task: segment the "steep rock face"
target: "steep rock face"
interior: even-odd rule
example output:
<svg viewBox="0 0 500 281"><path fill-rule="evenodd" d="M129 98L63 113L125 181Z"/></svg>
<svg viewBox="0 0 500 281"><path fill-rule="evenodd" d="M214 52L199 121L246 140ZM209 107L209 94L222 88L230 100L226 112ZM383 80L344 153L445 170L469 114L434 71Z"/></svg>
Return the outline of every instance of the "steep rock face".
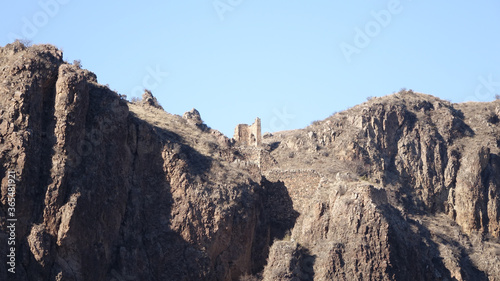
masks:
<svg viewBox="0 0 500 281"><path fill-rule="evenodd" d="M491 130L487 132L472 129L465 121L464 113L436 99L412 97L409 92L402 96L404 102L398 101L386 104L376 104L364 111L361 132L365 134L354 140L360 151L354 155L363 155L364 159L371 167L374 174L379 177L384 184L397 184L410 190L406 192L411 196L408 208L415 207L432 213L445 211L468 233L478 231L498 237L498 193L496 188L500 183L498 179L498 147L493 145L500 132L498 126L488 123L486 113L483 121ZM493 105L487 105L486 110L494 114Z"/></svg>
<svg viewBox="0 0 500 281"><path fill-rule="evenodd" d="M127 166L131 161L131 155L126 153L126 124L128 112L124 103L120 105L117 97L112 95L96 84L94 75L62 62L62 54L51 47L39 46L24 50L18 43L4 48L4 52L14 51L16 55L4 56L3 59L16 58L26 67L17 72L8 72L10 67L16 68L16 63L5 62L2 77L30 85L23 77L32 77L43 86L40 90L36 85L28 86L31 90L22 92L23 99L16 101L20 109L18 114L28 117L15 127L11 135L21 132L30 133L21 146L26 149L26 157L20 161L15 155L2 155L2 168L15 171L19 178L16 197L18 201L16 211L20 223L16 234L17 242L18 263L16 276L19 280L58 279L70 280L101 279L107 274L106 264L112 260L113 243L117 236L125 208L128 184L126 180ZM100 128L102 120L114 120L108 132ZM3 83L7 93L14 91L12 84ZM14 125L16 121L11 118L6 118L2 121ZM41 54L47 55L45 64L40 63ZM11 102L3 96L2 108ZM117 106L114 112L110 111L113 103ZM2 200L7 199L4 192ZM6 133L1 137L6 140ZM95 269L90 272L86 268ZM10 150L14 154L19 152Z"/></svg>
<svg viewBox="0 0 500 281"><path fill-rule="evenodd" d="M485 233L490 233L494 236L498 237L498 217L498 198L499 194L496 189L498 181L497 180L500 170L498 170L498 160L490 159L491 157L496 158L499 156L491 156L489 148L482 147L479 151L474 150L464 152L466 153L463 157L464 166L458 171L456 187L453 194L449 195L453 202L453 214L456 218L457 222L468 232L475 230Z"/></svg>
<svg viewBox="0 0 500 281"><path fill-rule="evenodd" d="M106 87L98 84L94 74L62 62L62 53L51 46L35 46L27 49L18 42L1 49L0 155L0 170L4 176L2 180L1 239L6 242L7 171L15 171L18 177L16 215L19 222L16 231L17 274L8 273L6 267L0 267L1 280L113 280L236 280L241 275L263 267L255 263L256 257L264 255L269 242L269 225L261 212L265 209L259 199L263 191L260 185L260 175L247 169L232 167L228 161L235 153L216 131L205 132L187 123L180 117L167 114L155 105L130 105L135 111L129 111L128 103ZM1 243L0 250L7 254L7 243ZM195 138L203 140L199 145Z"/></svg>
<svg viewBox="0 0 500 281"><path fill-rule="evenodd" d="M263 280L277 280L281 281L290 280L311 280L314 276L314 271L312 266L314 265L314 257L308 255L308 250L302 247L297 243L293 241L278 241L274 243L269 256L269 263L266 269L263 273Z"/></svg>
<svg viewBox="0 0 500 281"><path fill-rule="evenodd" d="M264 280L311 280L440 280L444 278L451 278L449 271L439 259L439 253L435 245L420 224L404 216L389 203L388 195L384 189L379 189L367 184L338 182L331 184L324 182L319 186L311 203L309 212L301 215L296 223L290 238L292 242L275 242L272 246L268 264L264 272ZM296 245L301 251L294 250L289 258L281 243ZM297 260L306 260L306 263L296 263ZM283 264L285 268L290 268L289 272L283 270ZM294 264L287 266L287 262Z"/></svg>
<svg viewBox="0 0 500 281"><path fill-rule="evenodd" d="M498 242L498 182L499 128L495 118L498 102L454 105L433 97L408 91L382 98L377 98L314 124L303 130L276 133L266 138L267 148L276 163L265 167L264 173L284 182L292 198L294 207L300 214L292 230L290 239L307 250L314 259L314 277L302 277L281 271L272 256L264 272L267 279L271 271L284 280L347 280L351 279L376 280L482 280L499 278L497 253L500 248ZM296 171L307 166L310 172L321 176L319 183ZM279 244L274 243L270 251L274 253ZM489 258L480 258L481 253Z"/></svg>
<svg viewBox="0 0 500 281"><path fill-rule="evenodd" d="M398 185L405 197L405 208L412 211L439 212L446 212L468 231L479 230L498 238L498 193L496 188L499 184L498 177L500 173L498 166L500 129L497 123L491 121L496 109L496 104L464 104L457 108L446 102L433 97L411 93L401 93L385 99L377 99L335 115L309 130L316 130L293 136L288 136L281 140L282 146L273 152L276 158L283 157L276 154L289 155L291 150L297 155L293 159L294 165L303 165L301 160L310 156L302 157L301 150L308 154L313 154L320 164L316 169L326 175L336 171L350 169L353 173L360 169L376 182L385 185ZM463 212L467 209L469 219L476 220L480 217L481 223L466 223ZM349 162L340 167L324 158L324 154L340 163ZM468 207L464 205L467 198L481 202ZM272 168L289 165L290 160L283 159L278 166ZM481 119L470 123L471 116ZM279 140L275 137L271 142Z"/></svg>

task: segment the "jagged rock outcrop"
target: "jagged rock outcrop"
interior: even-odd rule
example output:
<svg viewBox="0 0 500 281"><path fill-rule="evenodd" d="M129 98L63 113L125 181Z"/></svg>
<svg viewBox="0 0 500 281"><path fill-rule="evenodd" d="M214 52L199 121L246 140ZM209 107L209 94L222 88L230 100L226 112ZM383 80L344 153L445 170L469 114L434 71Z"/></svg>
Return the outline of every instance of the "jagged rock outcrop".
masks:
<svg viewBox="0 0 500 281"><path fill-rule="evenodd" d="M0 280L225 280L385 280L500 280L500 189L500 102L453 104L431 96L405 91L382 98L376 98L300 130L268 134L257 147L236 142L204 124L198 111L193 109L182 117L165 112L151 93L146 92L141 102L129 103L107 87L98 84L95 74L64 62L61 52L52 46L39 45L28 48L17 42L0 49L0 172L2 176L0 210L0 262L5 265L9 247L9 170L16 173L15 275L0 267Z"/></svg>
<svg viewBox="0 0 500 281"><path fill-rule="evenodd" d="M142 96L142 98L139 102L139 104L153 107L159 109L163 110L163 108L159 103L157 99L153 95L151 91L146 89Z"/></svg>
<svg viewBox="0 0 500 281"><path fill-rule="evenodd" d="M189 123L194 125L200 129L204 131L206 131L209 129L207 125L204 123L198 110L197 110L193 108L193 109L183 114L183 118L187 120L188 122Z"/></svg>
<svg viewBox="0 0 500 281"><path fill-rule="evenodd" d="M500 170L498 165L500 128L492 118L499 103L472 103L456 105L428 96L407 91L383 98L377 98L348 110L334 115L303 130L277 133L265 141L277 144L270 154L278 161L268 170L276 175L276 170L287 171L306 167L323 176L321 182L306 180L307 176L296 173L294 178L288 180L294 206L301 206L302 210L292 231L291 239L307 249L314 258L314 280L496 280L500 278L498 254L499 193L498 189ZM275 261L271 259L264 272L272 272ZM272 244L271 253L279 246ZM293 196L296 192L307 196Z"/></svg>

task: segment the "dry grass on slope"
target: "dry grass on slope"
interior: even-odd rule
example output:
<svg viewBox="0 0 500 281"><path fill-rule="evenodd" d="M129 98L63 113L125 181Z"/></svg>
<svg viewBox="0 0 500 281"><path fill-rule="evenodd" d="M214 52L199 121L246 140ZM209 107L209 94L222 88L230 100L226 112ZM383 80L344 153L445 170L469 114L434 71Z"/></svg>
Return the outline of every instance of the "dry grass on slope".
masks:
<svg viewBox="0 0 500 281"><path fill-rule="evenodd" d="M149 106L141 105L133 103L128 104L131 113L152 125L173 133L181 137L178 141L191 146L200 153L209 157L213 157L215 151L219 145L217 138L211 131L207 132L201 130L180 116L172 114L160 109Z"/></svg>
<svg viewBox="0 0 500 281"><path fill-rule="evenodd" d="M206 174L208 178L213 184L220 183L227 185L232 185L247 184L249 178L254 182L260 181L260 177L257 173L258 169L257 166L241 166L234 160L241 158L241 154L236 148L231 145L231 141L221 133L215 130L209 129L202 130L194 124L182 117L151 106L129 103L129 110L132 115L146 122L152 126L160 138L169 142L180 145L174 145L174 148L184 146L190 148L188 150L200 155L210 163L207 168ZM197 165L196 159L189 155L185 155L192 161L191 165Z"/></svg>

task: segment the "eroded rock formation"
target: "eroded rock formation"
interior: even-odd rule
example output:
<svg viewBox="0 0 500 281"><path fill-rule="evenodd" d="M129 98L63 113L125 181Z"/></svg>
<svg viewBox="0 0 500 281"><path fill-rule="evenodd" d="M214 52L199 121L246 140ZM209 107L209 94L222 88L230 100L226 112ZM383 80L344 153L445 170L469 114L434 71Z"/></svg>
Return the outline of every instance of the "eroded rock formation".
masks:
<svg viewBox="0 0 500 281"><path fill-rule="evenodd" d="M408 91L373 100L332 116L303 130L278 133L266 140L276 147L270 152L278 164L263 173L288 183L294 206L303 210L293 228L290 239L308 250L308 255L315 257L313 280L498 280L500 276L498 255L500 251L498 226L499 220L499 148L500 128L495 120L496 108L500 102L454 104L429 96ZM320 183L310 179L310 173L298 172L292 178L284 171L299 171L304 166L321 175ZM264 272L273 271L274 261L270 260ZM272 244L271 254L274 250L280 244Z"/></svg>
<svg viewBox="0 0 500 281"><path fill-rule="evenodd" d="M155 104L129 105L115 93L98 83L94 74L63 62L61 52L50 46L35 46L27 49L18 42L1 49L0 168L2 175L2 195L0 248L3 265L7 251L6 220L7 196L7 171L15 171L18 177L16 215L18 222L16 233L17 266L15 275L11 275L4 266L0 267L0 280L15 280L234 280L244 273L249 273L260 251L265 251L270 237L254 231L268 232L269 227L262 213L260 175L245 169L235 169L230 165L236 153L214 132L204 132L181 117L167 114Z"/></svg>
<svg viewBox="0 0 500 281"><path fill-rule="evenodd" d="M8 267L0 267L0 280L241 280L375 280L500 280L500 201L500 133L499 114L500 102L453 104L434 97L407 91L381 98L376 98L300 130L274 133L261 140L259 121L239 130L236 142L204 124L198 111L193 109L182 117L165 112L151 93L146 93L142 102L129 103L107 87L98 84L95 74L64 62L61 52L52 46L42 45L27 48L17 42L0 49L0 160L1 190L0 223L0 262L5 266L9 247L9 170L16 174L15 236L16 274L8 272Z"/></svg>

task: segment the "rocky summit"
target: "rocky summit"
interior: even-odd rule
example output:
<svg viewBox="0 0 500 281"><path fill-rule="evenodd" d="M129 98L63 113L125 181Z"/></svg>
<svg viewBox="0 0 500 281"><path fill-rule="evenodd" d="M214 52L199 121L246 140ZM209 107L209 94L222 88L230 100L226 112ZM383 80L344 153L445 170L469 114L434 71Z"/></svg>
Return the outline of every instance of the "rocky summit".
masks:
<svg viewBox="0 0 500 281"><path fill-rule="evenodd" d="M0 280L126 281L251 280L500 280L500 101L456 104L428 95L404 90L388 96L375 98L298 130L260 134L260 119L253 125L238 125L235 138L230 138L204 124L200 112L194 109L181 116L166 113L151 92L146 91L142 100L131 102L98 82L95 74L63 60L63 52L50 45L25 46L17 41L0 49L0 174L1 178L0 233Z"/></svg>

